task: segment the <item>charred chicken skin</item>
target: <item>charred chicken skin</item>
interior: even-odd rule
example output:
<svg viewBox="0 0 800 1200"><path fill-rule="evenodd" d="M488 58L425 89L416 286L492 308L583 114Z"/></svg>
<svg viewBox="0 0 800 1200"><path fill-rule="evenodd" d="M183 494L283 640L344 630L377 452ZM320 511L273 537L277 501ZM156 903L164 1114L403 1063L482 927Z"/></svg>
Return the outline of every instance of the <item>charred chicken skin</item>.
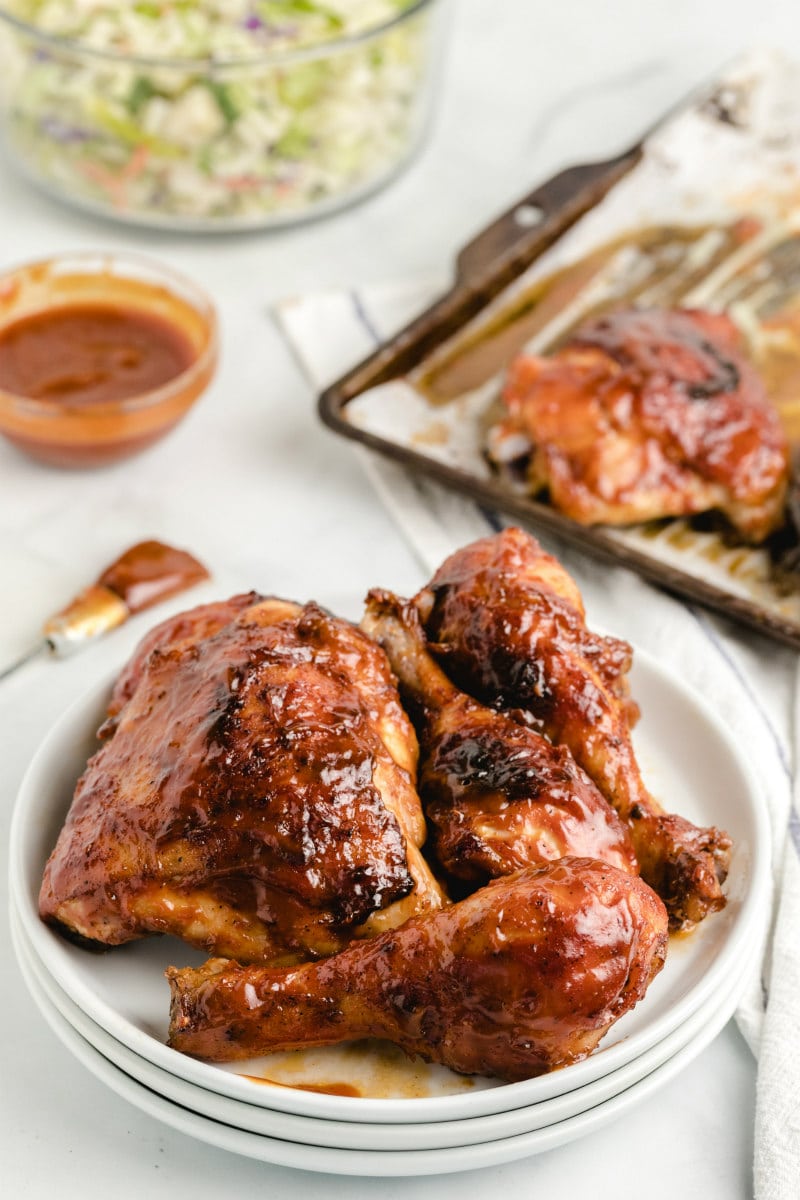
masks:
<svg viewBox="0 0 800 1200"><path fill-rule="evenodd" d="M565 746L629 827L641 874L665 902L673 927L687 929L726 903L721 886L727 873L731 841L721 829L696 827L682 817L665 812L647 790L641 778L630 735L630 711L621 674L631 662L630 648L614 639L600 638L586 630L583 607L573 580L533 537L518 529L508 529L497 535L480 540L452 555L415 599L433 653L456 685L484 703L531 721L556 745Z"/></svg>
<svg viewBox="0 0 800 1200"><path fill-rule="evenodd" d="M417 752L415 734L402 708L385 654L360 631L315 606L250 596L196 610L154 632L115 691L106 742L88 763L58 842L46 866L40 897L41 916L82 940L112 946L154 932L169 932L205 950L251 962L291 961L335 952L355 936L370 936L444 900L420 852L426 829L413 783Z"/></svg>
<svg viewBox="0 0 800 1200"><path fill-rule="evenodd" d="M547 491L552 505L581 524L626 524L719 509L746 540L759 543L782 523L789 472L789 448L778 417L754 368L743 358L740 334L728 316L696 310L620 310L586 321L552 357L519 356L510 366L502 395L508 418L490 433L490 446L527 440L530 448L528 480L531 492Z"/></svg>
<svg viewBox="0 0 800 1200"><path fill-rule="evenodd" d="M600 859L624 871L638 873L628 829L565 747L554 746L533 729L475 701L454 686L430 656L416 607L387 592L370 591L362 628L383 647L398 678L404 705L414 720L420 743L419 791L431 830L432 847L438 861L452 877L474 883L514 872L535 863L570 856Z"/></svg>
<svg viewBox="0 0 800 1200"><path fill-rule="evenodd" d="M265 1053L371 1037L389 1039L408 1052L464 1072L491 1074L513 1082L583 1058L592 1051L608 1028L637 1002L663 964L667 940L667 917L661 901L639 878L592 860L567 858L499 879L453 906L414 917L397 929L351 947L325 961L279 971L214 959L198 969L168 969L172 994L170 1045L203 1059L226 1061Z"/></svg>

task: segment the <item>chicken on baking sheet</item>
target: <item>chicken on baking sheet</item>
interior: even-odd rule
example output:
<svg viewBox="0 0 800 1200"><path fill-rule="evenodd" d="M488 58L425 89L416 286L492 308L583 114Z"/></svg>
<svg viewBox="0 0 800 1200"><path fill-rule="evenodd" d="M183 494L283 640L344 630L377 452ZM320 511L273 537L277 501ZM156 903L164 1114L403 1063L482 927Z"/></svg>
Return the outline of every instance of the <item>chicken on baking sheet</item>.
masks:
<svg viewBox="0 0 800 1200"><path fill-rule="evenodd" d="M510 455L525 468L527 490L534 495L546 492L553 506L580 524L626 525L653 519L720 511L746 541L759 543L782 524L789 473L789 448L779 418L754 367L747 361L737 326L724 314L684 309L620 309L585 321L552 356L519 355L509 366L503 391L504 418L488 432L488 455L502 469Z"/></svg>

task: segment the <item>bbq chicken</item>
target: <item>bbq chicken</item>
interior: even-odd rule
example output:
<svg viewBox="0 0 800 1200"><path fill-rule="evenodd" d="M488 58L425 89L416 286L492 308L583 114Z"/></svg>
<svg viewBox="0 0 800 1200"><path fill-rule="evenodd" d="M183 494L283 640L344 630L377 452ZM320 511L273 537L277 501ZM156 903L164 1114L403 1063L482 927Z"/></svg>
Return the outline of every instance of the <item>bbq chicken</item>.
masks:
<svg viewBox="0 0 800 1200"><path fill-rule="evenodd" d="M109 947L156 931L171 933L196 946L249 963L290 962L335 952L355 937L374 935L445 901L419 850L427 831L413 783L418 748L383 652L358 629L311 604L303 606L253 594L197 609L165 623L147 639L114 690L103 745L88 763L58 842L46 866L40 897L40 915L77 939Z"/></svg>
<svg viewBox="0 0 800 1200"><path fill-rule="evenodd" d="M687 929L726 903L721 887L727 873L731 842L726 833L715 828L698 828L682 817L665 812L644 786L630 736L632 711L625 675L631 661L630 647L616 639L596 636L586 628L583 605L573 580L534 538L519 529L507 529L500 534L477 541L452 555L415 599L433 653L456 685L483 703L511 712L519 721L531 722L557 746L565 746L628 826L641 874L664 900L673 927Z"/></svg>
<svg viewBox="0 0 800 1200"><path fill-rule="evenodd" d="M571 856L599 859L625 871L638 873L629 831L566 747L553 745L537 731L475 701L452 685L428 652L417 608L386 591L370 591L362 628L383 647L400 682L402 702L414 720L420 743L419 790L431 831L432 852L450 876L475 884L540 862Z"/></svg>
<svg viewBox="0 0 800 1200"><path fill-rule="evenodd" d="M567 858L499 879L451 907L413 917L400 927L320 962L283 970L254 967L216 959L197 969L168 969L172 995L170 1045L203 1059L229 1061L274 1051L319 1046L368 1037L387 1038L408 1052L464 1072L490 1074L508 1080L521 1080L587 1056L610 1026L639 1000L663 964L667 940L667 917L661 901L639 878L593 860Z"/></svg>
<svg viewBox="0 0 800 1200"><path fill-rule="evenodd" d="M489 434L489 455L501 468L523 459L530 493L546 492L552 505L580 524L627 524L718 509L747 541L760 542L782 524L789 471L788 445L778 417L754 368L743 358L740 334L728 316L696 310L620 310L588 320L549 358L522 354L511 363L502 395L507 415Z"/></svg>

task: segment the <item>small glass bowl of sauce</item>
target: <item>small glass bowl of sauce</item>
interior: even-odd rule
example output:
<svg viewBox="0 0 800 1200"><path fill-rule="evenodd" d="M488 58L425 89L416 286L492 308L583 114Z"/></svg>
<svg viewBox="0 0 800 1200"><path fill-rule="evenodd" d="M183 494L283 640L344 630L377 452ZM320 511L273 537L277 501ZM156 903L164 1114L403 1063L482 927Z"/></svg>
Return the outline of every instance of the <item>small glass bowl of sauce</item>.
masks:
<svg viewBox="0 0 800 1200"><path fill-rule="evenodd" d="M218 352L216 315L212 303L198 287L180 275L146 259L131 255L79 253L24 265L0 277L0 433L29 456L59 467L92 467L114 462L146 448L174 428L205 389L214 374Z"/></svg>

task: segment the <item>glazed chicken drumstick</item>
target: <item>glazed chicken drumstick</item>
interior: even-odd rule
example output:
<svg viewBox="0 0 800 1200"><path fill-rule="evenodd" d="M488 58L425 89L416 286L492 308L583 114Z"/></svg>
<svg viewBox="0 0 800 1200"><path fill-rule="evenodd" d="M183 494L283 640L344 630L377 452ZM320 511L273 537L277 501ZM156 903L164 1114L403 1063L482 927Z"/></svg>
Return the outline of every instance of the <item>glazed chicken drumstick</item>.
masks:
<svg viewBox="0 0 800 1200"><path fill-rule="evenodd" d="M251 962L293 961L335 952L356 936L372 936L418 912L443 904L444 897L419 851L427 832L413 781L417 754L416 736L400 704L385 654L358 629L316 607L250 595L181 615L153 632L122 676L112 699L105 743L89 762L44 875L40 896L40 915L73 937L101 946L116 945L150 933L169 932L200 948Z"/></svg>
<svg viewBox="0 0 800 1200"><path fill-rule="evenodd" d="M370 1037L389 1039L407 1051L466 1073L488 1074L517 1081L583 1058L592 1051L611 1024L637 1003L664 962L668 921L661 901L640 879L593 860L566 858L498 880L448 908L414 917L400 927L321 962L285 970L241 966L225 960L212 960L198 969L168 969L172 994L170 1044L177 1049L204 1059L227 1061L265 1053Z"/></svg>
<svg viewBox="0 0 800 1200"><path fill-rule="evenodd" d="M441 865L454 877L479 884L535 863L570 856L600 859L622 870L639 873L628 829L566 748L554 746L540 734L503 713L480 704L454 686L430 656L416 607L386 591L370 591L362 627L385 650L399 682L404 705L414 721L420 742L419 791L431 829L432 847Z"/></svg>
<svg viewBox="0 0 800 1200"><path fill-rule="evenodd" d="M673 928L688 928L726 903L721 887L727 873L731 841L725 833L715 828L698 828L680 816L666 813L649 793L642 780L630 738L630 707L623 675L630 662L630 648L614 639L597 637L586 629L582 602L574 582L555 559L545 553L535 539L519 529L509 529L476 542L452 554L415 599L432 650L454 683L486 704L518 712L520 719L532 719L554 744L566 746L629 827L641 875L664 899Z"/></svg>

